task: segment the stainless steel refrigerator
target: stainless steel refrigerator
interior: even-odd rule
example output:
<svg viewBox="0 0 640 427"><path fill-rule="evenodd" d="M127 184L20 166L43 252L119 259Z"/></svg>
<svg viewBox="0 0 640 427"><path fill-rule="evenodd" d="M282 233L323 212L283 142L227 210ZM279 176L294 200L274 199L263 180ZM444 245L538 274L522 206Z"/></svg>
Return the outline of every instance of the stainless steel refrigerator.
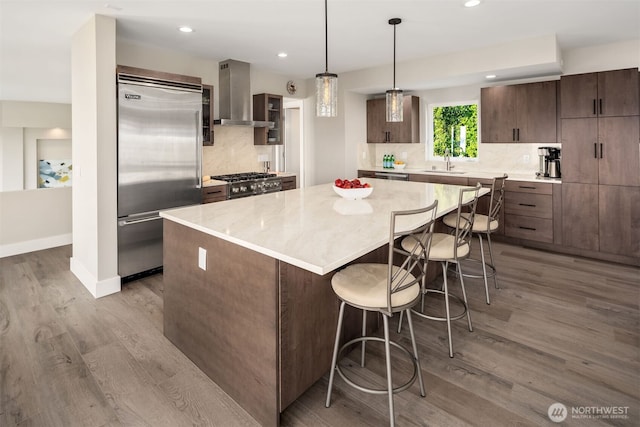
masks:
<svg viewBox="0 0 640 427"><path fill-rule="evenodd" d="M162 266L162 221L158 211L169 208L198 204L201 200L201 137L202 91L201 85L165 81L125 74L118 74L118 219L118 272L122 279L158 269Z"/></svg>

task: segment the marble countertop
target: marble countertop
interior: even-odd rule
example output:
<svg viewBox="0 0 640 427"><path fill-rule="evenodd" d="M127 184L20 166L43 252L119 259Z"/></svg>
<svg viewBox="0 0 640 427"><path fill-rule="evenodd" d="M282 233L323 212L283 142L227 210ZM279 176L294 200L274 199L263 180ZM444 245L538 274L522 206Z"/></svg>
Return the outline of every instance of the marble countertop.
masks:
<svg viewBox="0 0 640 427"><path fill-rule="evenodd" d="M482 179L491 179L497 176L501 176L502 172L476 171L465 171L461 168L454 168L453 172L465 172L463 173L449 173L437 170L433 171L423 168L386 169L381 167L375 167L371 168L362 168L359 170L365 170L369 171L398 173L415 174L432 175ZM536 177L534 173L519 172L517 173L508 173L508 180L535 182L561 183L561 179L551 178L542 178Z"/></svg>
<svg viewBox="0 0 640 427"><path fill-rule="evenodd" d="M321 275L328 273L387 243L389 235L390 212L425 207L437 199L439 203L437 215L441 216L457 208L460 186L374 179L360 179L369 183L375 188L368 198L360 200L345 200L333 192L332 183L208 204L163 211L159 215L167 219ZM483 194L490 190L482 189Z"/></svg>

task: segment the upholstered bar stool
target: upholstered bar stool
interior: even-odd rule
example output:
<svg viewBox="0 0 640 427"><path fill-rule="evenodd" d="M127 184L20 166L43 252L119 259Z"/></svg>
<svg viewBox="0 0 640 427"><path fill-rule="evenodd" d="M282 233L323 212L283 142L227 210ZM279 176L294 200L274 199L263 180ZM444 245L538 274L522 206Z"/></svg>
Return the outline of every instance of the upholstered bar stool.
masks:
<svg viewBox="0 0 640 427"><path fill-rule="evenodd" d="M496 270L492 251L491 240L491 234L497 230L499 226L499 214L503 204L505 183L508 177L506 173L500 177L496 177L492 180L491 191L489 195L489 207L486 215L477 212L473 221L472 234L478 236L481 259L471 261L480 261L482 268L482 276L465 272L465 277L476 278L483 277L486 296L486 303L490 305L490 299L488 283L488 277L492 276L494 281L495 289L499 288L496 275ZM457 219L456 214L449 214L443 218L443 223L452 228L455 228ZM487 243L490 261L486 261L484 250L483 236L486 236Z"/></svg>
<svg viewBox="0 0 640 427"><path fill-rule="evenodd" d="M421 287L425 279L425 263L420 259L428 254L434 227L437 201L427 207L415 210L391 212L388 250L389 254L387 263L362 263L350 265L336 273L332 279L332 288L341 302L340 307L326 401L326 407L330 406L334 375L336 370L346 383L362 391L375 394L386 394L388 398L390 425L395 426L393 394L407 389L418 379L421 397L425 397L425 392L410 310L419 300ZM387 389L367 388L348 378L338 363L339 357L343 351L356 343L362 342L361 366L364 366L365 345L367 341L384 342L386 365ZM393 388L390 353L390 349L392 345L405 353L412 361L414 368L413 376L403 385ZM347 305L363 310L363 336L351 340L339 347L344 311ZM408 321L412 347L412 352L389 338L389 320L396 312L406 312ZM381 313L383 321L384 337L365 336L366 314L369 311ZM400 240L409 235L415 236L416 244L408 252L395 244L396 240Z"/></svg>
<svg viewBox="0 0 640 427"><path fill-rule="evenodd" d="M460 190L457 210L454 215L456 219L453 234L433 233L431 248L423 262L433 261L442 264L443 282L442 289L428 289L424 281L421 288L422 300L420 310L411 309L414 314L427 319L446 322L449 348L449 356L453 357L453 351L451 327L451 321L461 319L466 315L469 331L473 331L460 262L469 257L470 249L471 230L473 226L478 195L481 185L477 183L477 187L467 187ZM445 308L445 316L437 316L425 313L424 298L430 293L436 293L443 296ZM449 292L447 273L449 263L454 263L457 268L462 294L462 298ZM402 240L402 246L406 251L411 252L418 242L415 236L408 236ZM451 314L450 305L450 297L455 299L462 305L462 311L454 315ZM401 329L402 317L398 329Z"/></svg>

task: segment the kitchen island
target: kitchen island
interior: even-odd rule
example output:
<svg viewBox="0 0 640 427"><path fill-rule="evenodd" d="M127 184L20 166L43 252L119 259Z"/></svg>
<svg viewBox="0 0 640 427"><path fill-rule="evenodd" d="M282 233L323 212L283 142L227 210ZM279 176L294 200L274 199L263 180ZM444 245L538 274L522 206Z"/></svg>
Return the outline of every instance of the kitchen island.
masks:
<svg viewBox="0 0 640 427"><path fill-rule="evenodd" d="M388 241L390 212L427 206L435 200L439 201L437 216L456 210L460 186L367 179L374 188L372 195L362 200L341 199L329 184L161 212L164 219L164 334L186 355L262 425L278 426L280 413L329 369L338 311L338 301L329 285L334 271L352 262L386 262L386 245ZM358 333L360 314L354 311L345 315L345 337Z"/></svg>

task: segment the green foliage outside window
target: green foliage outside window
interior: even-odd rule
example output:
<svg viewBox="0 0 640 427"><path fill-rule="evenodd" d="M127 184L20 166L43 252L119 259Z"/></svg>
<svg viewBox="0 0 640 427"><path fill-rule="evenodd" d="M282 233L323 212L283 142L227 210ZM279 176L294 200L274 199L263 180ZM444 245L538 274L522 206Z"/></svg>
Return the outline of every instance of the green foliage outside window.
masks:
<svg viewBox="0 0 640 427"><path fill-rule="evenodd" d="M433 140L434 144L433 151L433 155L437 157L441 157L445 155L445 151L448 147L452 157L462 157L477 158L478 133L477 104L470 104L468 105L442 106L433 108Z"/></svg>

